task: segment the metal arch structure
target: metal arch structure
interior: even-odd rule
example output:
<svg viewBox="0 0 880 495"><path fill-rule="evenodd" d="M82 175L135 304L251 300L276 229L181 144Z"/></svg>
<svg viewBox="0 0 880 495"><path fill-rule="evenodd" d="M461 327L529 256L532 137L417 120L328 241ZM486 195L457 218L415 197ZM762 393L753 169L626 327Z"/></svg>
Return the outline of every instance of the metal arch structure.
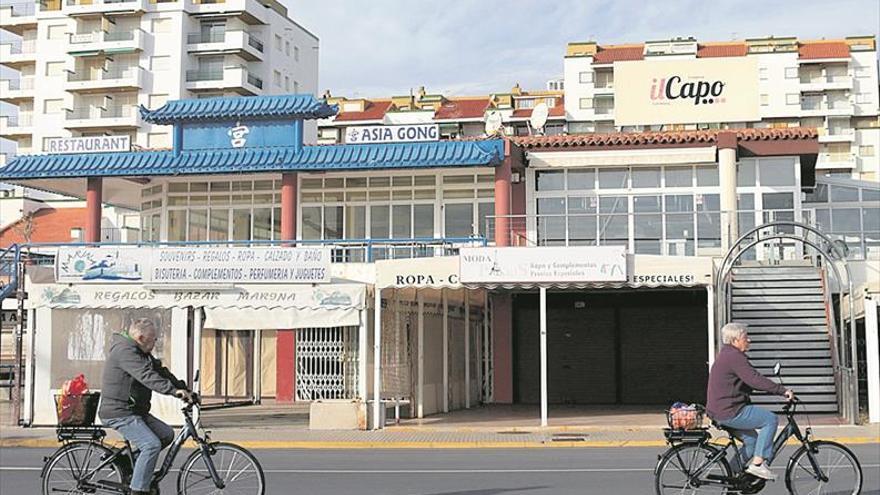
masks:
<svg viewBox="0 0 880 495"><path fill-rule="evenodd" d="M769 241L787 239L802 243L814 249L820 258L825 258L837 285L841 290L846 286L846 294L852 295L853 289L852 274L844 253L827 234L810 225L794 221L774 221L757 226L742 234L733 244L726 254L716 274L714 285L716 298L716 335L720 335L720 328L729 321L730 313L728 292L731 270L745 253L759 244ZM857 422L859 409L857 383L858 369L855 319L850 318L849 331L842 340L843 345L848 344L850 354L848 360L844 360L845 352L837 346L837 330L845 332L846 327L843 316L843 311L839 311L839 326L832 325L832 344L836 349L835 355L837 371L840 377L838 383L848 397L842 401L842 410L844 417L852 423ZM760 233L777 227L790 227L802 229L805 233L801 236L794 233L774 233L763 237ZM827 245L828 249L819 242L815 242L807 237L811 232ZM845 275L845 284L837 265L837 261L843 264ZM849 301L850 314L854 314L854 302L850 296ZM848 361L851 366L843 366L842 363ZM754 241L745 242L754 235Z"/></svg>

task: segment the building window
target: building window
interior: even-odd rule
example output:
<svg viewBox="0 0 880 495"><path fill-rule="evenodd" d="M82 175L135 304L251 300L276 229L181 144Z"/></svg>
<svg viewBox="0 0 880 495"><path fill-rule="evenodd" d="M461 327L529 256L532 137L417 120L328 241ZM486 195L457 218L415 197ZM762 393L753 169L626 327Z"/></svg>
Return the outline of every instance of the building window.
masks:
<svg viewBox="0 0 880 495"><path fill-rule="evenodd" d="M860 93L856 95L856 103L859 104L870 104L871 102L871 95L868 93Z"/></svg>
<svg viewBox="0 0 880 495"><path fill-rule="evenodd" d="M864 146L859 146L859 155L863 157L873 157L874 155L874 146L872 145L862 145Z"/></svg>
<svg viewBox="0 0 880 495"><path fill-rule="evenodd" d="M593 99L591 98L580 98L579 101L579 108L582 109L592 109L593 107Z"/></svg>
<svg viewBox="0 0 880 495"><path fill-rule="evenodd" d="M46 99L43 106L45 114L52 114L61 113L63 108L63 99Z"/></svg>
<svg viewBox="0 0 880 495"><path fill-rule="evenodd" d="M282 45L282 38L280 35L276 34L274 37L275 43L275 47L277 51L281 51Z"/></svg>
<svg viewBox="0 0 880 495"><path fill-rule="evenodd" d="M293 86L293 93L295 94L299 94L299 85L298 81L294 81Z"/></svg>
<svg viewBox="0 0 880 495"><path fill-rule="evenodd" d="M769 95L765 94L761 94L760 97L760 105L763 106L768 106L769 104Z"/></svg>
<svg viewBox="0 0 880 495"><path fill-rule="evenodd" d="M799 105L800 101L800 95L796 93L788 93L790 94L786 94L786 104L789 105Z"/></svg>
<svg viewBox="0 0 880 495"><path fill-rule="evenodd" d="M300 51L298 46L294 46L294 59L297 63L299 61L300 57Z"/></svg>
<svg viewBox="0 0 880 495"><path fill-rule="evenodd" d="M285 40L285 54L288 56L290 56L290 49L291 45L289 40Z"/></svg>
<svg viewBox="0 0 880 495"><path fill-rule="evenodd" d="M762 80L767 80L768 78L768 68L764 67L760 67L762 68L759 68L759 79Z"/></svg>
<svg viewBox="0 0 880 495"><path fill-rule="evenodd" d="M579 75L579 79L580 83L585 84L592 83L593 81L593 72L591 71L588 71L584 72L580 72Z"/></svg>
<svg viewBox="0 0 880 495"><path fill-rule="evenodd" d="M785 78L788 79L798 79L799 77L799 71L797 67L789 67L785 68Z"/></svg>
<svg viewBox="0 0 880 495"><path fill-rule="evenodd" d="M273 70L273 82L275 86L280 88L281 86L281 74L278 70Z"/></svg>
<svg viewBox="0 0 880 495"><path fill-rule="evenodd" d="M65 66L65 62L61 61L56 62L47 62L45 76L60 76L64 74Z"/></svg>
<svg viewBox="0 0 880 495"><path fill-rule="evenodd" d="M860 66L855 68L854 73L856 78L867 78L871 76L871 68L868 66Z"/></svg>
<svg viewBox="0 0 880 495"><path fill-rule="evenodd" d="M49 25L47 31L47 39L54 40L59 40L63 39L66 33L66 25L61 24L59 25Z"/></svg>
<svg viewBox="0 0 880 495"><path fill-rule="evenodd" d="M149 108L154 109L164 106L167 102L168 94L150 94L148 98L148 104Z"/></svg>
<svg viewBox="0 0 880 495"><path fill-rule="evenodd" d="M166 33L171 32L171 27L172 19L166 19L153 19L150 28L152 33Z"/></svg>
<svg viewBox="0 0 880 495"><path fill-rule="evenodd" d="M170 69L170 56L166 55L161 56L150 56L150 69L153 71L164 71Z"/></svg>

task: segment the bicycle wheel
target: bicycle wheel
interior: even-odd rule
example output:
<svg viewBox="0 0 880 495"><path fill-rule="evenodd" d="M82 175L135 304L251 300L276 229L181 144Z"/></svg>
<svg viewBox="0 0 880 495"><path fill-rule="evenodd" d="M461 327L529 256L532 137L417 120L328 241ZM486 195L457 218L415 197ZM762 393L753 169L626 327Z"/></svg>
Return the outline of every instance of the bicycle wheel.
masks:
<svg viewBox="0 0 880 495"><path fill-rule="evenodd" d="M707 445L695 444L681 444L670 449L664 454L657 466L655 473L655 489L657 495L710 493L715 494L728 494L728 488L716 482L723 478L729 479L731 475L730 467L727 461L723 456L711 462L701 473L697 479L693 479L693 474L702 468L718 450ZM707 483L709 479L714 479L716 483Z"/></svg>
<svg viewBox="0 0 880 495"><path fill-rule="evenodd" d="M794 453L789 461L786 473L786 486L792 495L823 494L856 495L861 492L862 482L862 474L861 467L857 458L848 448L839 443L827 441L815 441L810 443L810 448L813 458L828 481L821 481L813 466L807 448L803 446Z"/></svg>
<svg viewBox="0 0 880 495"><path fill-rule="evenodd" d="M43 472L43 495L63 493L68 494L95 494L95 486L116 487L124 487L125 478L119 468L112 463L96 469L103 461L113 455L113 451L103 445L87 442L75 442L66 445L57 450L47 462Z"/></svg>
<svg viewBox="0 0 880 495"><path fill-rule="evenodd" d="M247 450L236 445L222 442L215 442L210 445L210 457L206 458L201 450L195 451L185 462L178 477L178 493L185 495L229 494L248 495L263 495L265 490L265 480L262 468L256 458ZM221 489L217 488L209 472L207 462L211 462L225 486Z"/></svg>

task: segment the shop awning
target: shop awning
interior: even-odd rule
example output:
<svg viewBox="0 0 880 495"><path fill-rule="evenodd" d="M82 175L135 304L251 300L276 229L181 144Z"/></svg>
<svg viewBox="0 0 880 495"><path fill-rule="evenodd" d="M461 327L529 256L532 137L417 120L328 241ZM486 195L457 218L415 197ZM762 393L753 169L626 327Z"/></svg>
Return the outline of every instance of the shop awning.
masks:
<svg viewBox="0 0 880 495"><path fill-rule="evenodd" d="M337 114L337 106L327 104L324 100L320 100L309 94L287 94L256 97L233 97L202 99L187 99L170 101L163 106L153 110L141 107L141 116L147 122L155 124L168 124L198 121L214 121L224 119L258 118L269 119L318 119L331 117Z"/></svg>
<svg viewBox="0 0 880 495"><path fill-rule="evenodd" d="M205 309L205 317L204 328L220 330L261 330L315 328L327 328L345 326L358 326L360 322L359 310L352 307L334 309L296 308L234 308L214 307Z"/></svg>

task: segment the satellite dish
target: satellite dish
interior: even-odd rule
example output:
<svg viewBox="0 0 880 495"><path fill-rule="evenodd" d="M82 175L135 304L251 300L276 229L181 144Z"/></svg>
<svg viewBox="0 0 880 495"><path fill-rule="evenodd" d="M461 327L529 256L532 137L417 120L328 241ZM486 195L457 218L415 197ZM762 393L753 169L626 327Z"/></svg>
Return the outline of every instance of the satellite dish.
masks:
<svg viewBox="0 0 880 495"><path fill-rule="evenodd" d="M485 131L486 135L491 136L497 134L503 125L501 113L497 112L490 112L486 118L485 127Z"/></svg>
<svg viewBox="0 0 880 495"><path fill-rule="evenodd" d="M543 102L534 106L529 122L531 128L542 132L549 116L549 107Z"/></svg>

